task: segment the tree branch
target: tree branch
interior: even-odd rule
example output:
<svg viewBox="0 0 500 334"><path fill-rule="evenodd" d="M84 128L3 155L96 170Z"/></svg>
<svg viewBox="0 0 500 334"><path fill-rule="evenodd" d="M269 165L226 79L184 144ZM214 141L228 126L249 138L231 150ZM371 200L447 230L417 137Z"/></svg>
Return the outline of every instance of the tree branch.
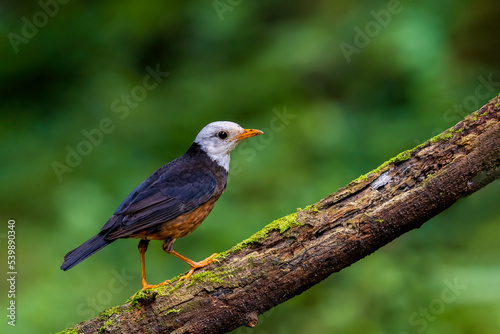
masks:
<svg viewBox="0 0 500 334"><path fill-rule="evenodd" d="M275 221L259 232L221 255L218 262L199 270L187 281L174 280L163 288L141 292L124 305L106 310L98 317L76 325L68 332L88 333L101 332L118 333L217 333L230 331L242 325L255 326L260 314L306 290L315 284L366 256L403 234L416 228L454 203L500 177L500 95L483 107L440 135L411 150L406 151L312 206Z"/></svg>

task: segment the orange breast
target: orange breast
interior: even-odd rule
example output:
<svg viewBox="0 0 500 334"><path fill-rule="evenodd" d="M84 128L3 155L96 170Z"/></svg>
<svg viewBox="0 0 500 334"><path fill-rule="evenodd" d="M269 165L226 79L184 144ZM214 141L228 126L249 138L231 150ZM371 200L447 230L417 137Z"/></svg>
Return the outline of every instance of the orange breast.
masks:
<svg viewBox="0 0 500 334"><path fill-rule="evenodd" d="M138 238L149 240L164 240L168 238L177 239L185 236L193 232L206 218L213 208L218 197L216 197L203 204L193 211L189 213L181 215L169 221L159 224L154 231L147 230L136 233L129 237Z"/></svg>

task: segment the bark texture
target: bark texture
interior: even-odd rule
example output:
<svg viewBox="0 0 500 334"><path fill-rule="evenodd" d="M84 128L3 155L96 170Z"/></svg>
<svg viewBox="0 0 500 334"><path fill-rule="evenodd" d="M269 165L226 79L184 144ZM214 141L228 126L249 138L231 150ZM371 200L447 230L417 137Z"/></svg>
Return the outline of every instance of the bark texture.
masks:
<svg viewBox="0 0 500 334"><path fill-rule="evenodd" d="M187 282L175 280L165 287L138 293L134 298L123 305L105 311L98 317L79 324L67 331L74 333L179 333L218 333L230 331L240 326L256 326L260 314L306 290L315 284L366 256L403 234L421 225L453 204L459 199L472 193L500 177L500 95L448 130L411 150L406 151L312 206L275 221L255 235L234 247L219 258L220 262L198 270Z"/></svg>

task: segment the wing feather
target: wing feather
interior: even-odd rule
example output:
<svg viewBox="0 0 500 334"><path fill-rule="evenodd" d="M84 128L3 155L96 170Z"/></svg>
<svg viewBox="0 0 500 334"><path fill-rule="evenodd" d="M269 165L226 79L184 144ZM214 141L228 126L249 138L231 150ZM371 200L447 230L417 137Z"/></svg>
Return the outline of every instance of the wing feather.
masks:
<svg viewBox="0 0 500 334"><path fill-rule="evenodd" d="M173 219L178 216L192 211L202 204L208 201L215 193L217 186L217 179L210 169L201 167L179 166L179 162L175 160L158 170L131 192L118 208L110 219L101 230L108 231L106 239L111 240L125 237L169 220Z"/></svg>

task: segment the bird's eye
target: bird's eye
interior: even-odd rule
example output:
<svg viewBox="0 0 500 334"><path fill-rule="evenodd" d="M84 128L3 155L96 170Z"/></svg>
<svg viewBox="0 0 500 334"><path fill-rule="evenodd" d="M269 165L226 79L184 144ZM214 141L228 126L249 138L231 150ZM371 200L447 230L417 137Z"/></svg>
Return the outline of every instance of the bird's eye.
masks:
<svg viewBox="0 0 500 334"><path fill-rule="evenodd" d="M225 131L221 131L219 132L218 132L217 136L221 139L226 139L228 135Z"/></svg>

